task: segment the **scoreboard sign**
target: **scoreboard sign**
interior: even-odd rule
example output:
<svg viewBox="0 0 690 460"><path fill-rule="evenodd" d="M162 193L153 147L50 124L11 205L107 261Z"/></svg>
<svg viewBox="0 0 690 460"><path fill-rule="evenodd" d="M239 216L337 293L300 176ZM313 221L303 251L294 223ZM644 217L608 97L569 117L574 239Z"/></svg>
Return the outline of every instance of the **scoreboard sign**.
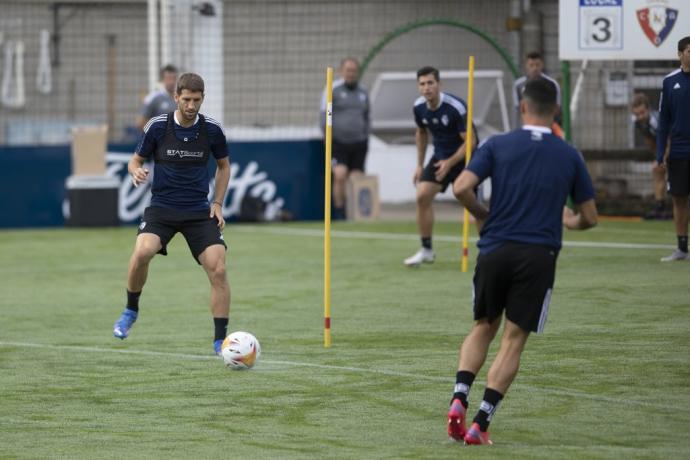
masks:
<svg viewBox="0 0 690 460"><path fill-rule="evenodd" d="M561 60L599 59L604 60L652 60L675 59L677 55L677 42L685 36L690 35L690 0L559 0L559 56Z"/></svg>

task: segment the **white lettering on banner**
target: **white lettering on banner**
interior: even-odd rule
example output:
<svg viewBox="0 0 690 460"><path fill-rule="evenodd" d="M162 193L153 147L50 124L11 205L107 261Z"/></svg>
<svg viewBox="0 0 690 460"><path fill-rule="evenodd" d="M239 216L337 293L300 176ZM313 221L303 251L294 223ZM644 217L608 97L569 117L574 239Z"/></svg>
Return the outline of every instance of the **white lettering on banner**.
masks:
<svg viewBox="0 0 690 460"><path fill-rule="evenodd" d="M223 216L227 218L238 215L242 201L248 192L251 197L260 197L266 204L266 217L269 221L279 214L284 204L284 199L276 196L277 192L277 185L268 178L268 174L259 170L258 162L252 161L247 164L242 172L236 164L231 165L230 179L225 200L222 207ZM127 165L131 157L130 153L108 153L106 157L107 165L106 175L113 177L125 177L120 181L119 194L119 218L123 221L132 221L142 217L145 208L149 205L151 196L150 188L153 174L146 183L138 187L134 187L127 172ZM209 187L209 199L213 196L215 181L212 177Z"/></svg>
<svg viewBox="0 0 690 460"><path fill-rule="evenodd" d="M190 157L195 158L199 158L203 157L204 151L192 151L182 150L166 149L166 155L170 157L171 155L172 157L176 156L180 158L185 158Z"/></svg>
<svg viewBox="0 0 690 460"><path fill-rule="evenodd" d="M246 166L241 176L236 165L232 165L228 191L228 195L232 195L229 207L223 206L223 215L227 217L239 214L241 203L247 193L251 188L250 196L255 197L261 197L263 201L267 203L267 209L273 209L276 214L282 206L284 202L281 198L274 200L277 190L275 183L267 179L267 173L258 171L259 166L257 162L251 161Z"/></svg>
<svg viewBox="0 0 690 460"><path fill-rule="evenodd" d="M124 178L120 183L118 198L119 201L118 212L120 220L125 221L131 221L143 216L144 210L149 204L151 195L150 188L150 181L154 177L150 174L149 182L138 187L134 186L127 171L127 166L132 154L120 153L108 153L106 157L107 166L106 175L113 177L120 177L124 173Z"/></svg>

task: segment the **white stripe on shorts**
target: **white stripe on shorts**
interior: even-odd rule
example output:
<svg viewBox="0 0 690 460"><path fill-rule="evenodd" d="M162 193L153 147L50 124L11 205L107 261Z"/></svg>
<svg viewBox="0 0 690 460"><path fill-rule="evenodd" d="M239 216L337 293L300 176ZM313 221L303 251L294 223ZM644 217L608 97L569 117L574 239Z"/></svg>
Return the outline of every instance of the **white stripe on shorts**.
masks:
<svg viewBox="0 0 690 460"><path fill-rule="evenodd" d="M551 298L552 293L552 289L548 289L545 295L541 310L537 331L537 333L542 333L547 319L549 306Z"/></svg>

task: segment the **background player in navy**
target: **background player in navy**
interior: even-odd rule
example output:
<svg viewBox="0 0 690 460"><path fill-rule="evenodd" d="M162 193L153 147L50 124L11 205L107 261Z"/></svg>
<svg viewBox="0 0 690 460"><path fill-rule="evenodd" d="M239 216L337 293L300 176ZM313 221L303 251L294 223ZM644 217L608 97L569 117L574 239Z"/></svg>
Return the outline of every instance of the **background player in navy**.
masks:
<svg viewBox="0 0 690 460"><path fill-rule="evenodd" d="M454 184L454 192L477 220L480 228L479 252L473 280L474 290L474 325L461 346L455 388L448 416L448 433L452 439L464 440L466 444L491 444L487 429L496 408L517 374L521 354L530 332L542 332L546 320L555 276L556 261L562 239L562 224L571 229L588 229L596 224L597 216L592 183L580 153L553 133L550 129L556 109L556 88L549 80L539 78L527 82L521 103L522 129L492 137L478 150L465 170ZM471 427L466 432L465 417L469 390L487 355L487 351L499 328L505 311L505 322L499 350L488 372L486 390ZM474 190L487 176L492 178L491 210L487 210L477 199ZM580 211L576 214L564 207L569 194Z"/></svg>
<svg viewBox="0 0 690 460"><path fill-rule="evenodd" d="M642 136L651 153L656 157L656 137L658 125L658 111L651 109L649 100L644 93L636 93L633 98L631 109L633 116L635 128ZM653 185L653 190L655 201L654 209L645 216L646 219L667 219L666 206L666 170L664 166L655 162L652 169Z"/></svg>
<svg viewBox="0 0 690 460"><path fill-rule="evenodd" d="M659 107L659 124L657 132L657 164L663 164L667 143L670 142L667 164L668 174L668 192L672 196L674 220L677 236L677 247L672 254L660 260L665 261L690 260L688 252L688 226L690 219L690 208L688 199L690 195L690 35L681 39L678 43L678 56L682 67L664 77Z"/></svg>
<svg viewBox="0 0 690 460"><path fill-rule="evenodd" d="M417 188L416 202L417 206L417 221L422 247L413 255L404 260L406 266L417 266L423 263L432 263L435 258L432 246L432 234L434 219L432 203L437 193L445 191L448 185L456 179L464 167L466 126L466 105L462 100L452 95L440 91L440 80L438 70L432 67L423 67L417 71L418 88L421 95L414 103L414 115L417 126L415 137L417 152L417 166L412 180ZM423 167L430 131L433 138L434 153L427 164ZM477 135L473 139L476 146Z"/></svg>
<svg viewBox="0 0 690 460"><path fill-rule="evenodd" d="M225 252L226 248L222 233L225 223L222 213L222 207L230 176L230 167L225 136L218 122L198 113L204 98L204 81L197 74L185 73L177 81L175 99L177 110L151 119L144 129L144 135L128 165L128 170L136 187L149 179L149 170L144 167L147 160L154 160L151 204L145 211L129 264L126 308L114 326L113 333L116 338L125 339L138 315L140 295L146 281L149 264L156 253L166 255L167 244L178 231L183 234L194 257L207 273L211 285L210 306L215 326L214 351L219 354L221 342L226 337L230 299L230 290L226 274ZM214 201L209 204L208 195L210 180L206 164L212 155L217 165L215 177Z"/></svg>

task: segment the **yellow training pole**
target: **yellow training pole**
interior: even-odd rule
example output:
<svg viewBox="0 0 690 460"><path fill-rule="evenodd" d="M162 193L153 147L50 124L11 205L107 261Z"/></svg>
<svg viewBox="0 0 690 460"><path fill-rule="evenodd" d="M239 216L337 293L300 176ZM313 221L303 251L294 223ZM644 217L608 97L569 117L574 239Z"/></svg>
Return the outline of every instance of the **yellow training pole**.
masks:
<svg viewBox="0 0 690 460"><path fill-rule="evenodd" d="M471 158L473 141L473 117L474 65L474 56L470 54L469 61L468 86L468 96L467 100L468 106L466 125L465 154L465 166L469 164ZM463 223L462 252L461 269L463 273L468 271L468 259L469 253L468 249L469 231L469 226L470 214L466 207L464 210Z"/></svg>
<svg viewBox="0 0 690 460"><path fill-rule="evenodd" d="M324 206L324 347L329 348L331 344L331 251L330 227L331 221L331 181L332 167L331 163L332 131L332 97L333 67L327 67L327 76L326 95L327 99L326 114L325 137L325 172L324 179L325 183Z"/></svg>

